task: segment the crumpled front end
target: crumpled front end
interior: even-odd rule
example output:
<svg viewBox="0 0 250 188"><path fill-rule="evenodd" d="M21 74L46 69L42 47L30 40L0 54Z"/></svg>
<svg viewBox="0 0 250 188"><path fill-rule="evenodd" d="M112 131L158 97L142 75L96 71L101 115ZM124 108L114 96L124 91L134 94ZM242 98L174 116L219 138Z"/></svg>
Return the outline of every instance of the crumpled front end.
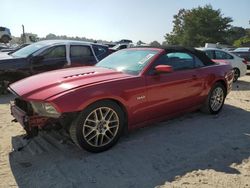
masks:
<svg viewBox="0 0 250 188"><path fill-rule="evenodd" d="M19 122L26 131L28 135L32 136L36 136L38 132L39 129L42 129L53 124L59 120L58 118L48 117L37 114L34 110L31 103L22 99L18 97L13 101L12 100L11 105L10 107L11 111L11 115L16 119L12 120L15 122Z"/></svg>

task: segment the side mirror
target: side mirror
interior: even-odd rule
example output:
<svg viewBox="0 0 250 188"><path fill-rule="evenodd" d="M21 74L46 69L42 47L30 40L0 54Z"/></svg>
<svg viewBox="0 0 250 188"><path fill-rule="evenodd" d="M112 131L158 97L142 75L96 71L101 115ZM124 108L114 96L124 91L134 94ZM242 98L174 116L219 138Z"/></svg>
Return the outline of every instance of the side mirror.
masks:
<svg viewBox="0 0 250 188"><path fill-rule="evenodd" d="M156 73L160 73L158 74L165 73L169 73L173 72L173 70L172 66L166 65L157 65L155 68Z"/></svg>
<svg viewBox="0 0 250 188"><path fill-rule="evenodd" d="M40 55L37 56L33 56L32 59L32 63L40 63L44 58L44 56L38 56Z"/></svg>

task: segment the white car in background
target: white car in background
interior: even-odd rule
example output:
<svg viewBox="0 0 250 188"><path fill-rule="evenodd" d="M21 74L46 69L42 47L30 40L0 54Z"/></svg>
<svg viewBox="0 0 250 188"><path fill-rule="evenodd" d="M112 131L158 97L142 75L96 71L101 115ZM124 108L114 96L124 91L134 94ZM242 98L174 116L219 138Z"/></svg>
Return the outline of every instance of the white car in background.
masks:
<svg viewBox="0 0 250 188"><path fill-rule="evenodd" d="M247 62L247 68L250 69L250 47L241 47L243 48L238 48L231 52L232 53L240 57L245 59Z"/></svg>
<svg viewBox="0 0 250 188"><path fill-rule="evenodd" d="M130 48L136 46L132 43L120 43L111 48L109 48L110 52L116 52L116 51L128 48Z"/></svg>
<svg viewBox="0 0 250 188"><path fill-rule="evenodd" d="M215 60L223 60L230 63L232 66L234 70L234 82L238 80L238 78L244 76L247 72L247 62L245 59L241 58L238 56L234 54L224 50L216 48L196 48L199 50L204 51L209 58Z"/></svg>

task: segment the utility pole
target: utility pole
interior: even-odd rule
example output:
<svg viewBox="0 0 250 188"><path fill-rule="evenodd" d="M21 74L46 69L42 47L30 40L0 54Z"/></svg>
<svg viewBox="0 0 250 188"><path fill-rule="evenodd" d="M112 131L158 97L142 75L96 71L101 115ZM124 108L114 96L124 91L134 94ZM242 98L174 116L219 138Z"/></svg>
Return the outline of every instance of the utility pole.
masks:
<svg viewBox="0 0 250 188"><path fill-rule="evenodd" d="M23 44L26 43L25 31L24 26L25 25L22 25L22 29L23 35L22 33L23 37L22 40Z"/></svg>

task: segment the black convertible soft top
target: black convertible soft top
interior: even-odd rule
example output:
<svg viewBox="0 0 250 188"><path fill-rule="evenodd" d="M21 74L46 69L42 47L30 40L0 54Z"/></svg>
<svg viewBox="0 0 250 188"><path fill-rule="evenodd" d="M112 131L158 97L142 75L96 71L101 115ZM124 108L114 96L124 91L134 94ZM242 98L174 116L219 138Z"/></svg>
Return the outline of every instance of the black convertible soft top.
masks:
<svg viewBox="0 0 250 188"><path fill-rule="evenodd" d="M198 50L194 48L189 47L175 46L168 46L164 47L160 47L163 49L167 52L177 52L175 51L181 52L185 52L190 53L194 55L200 59L204 64L208 66L208 65L212 65L216 64L205 54L205 52Z"/></svg>
<svg viewBox="0 0 250 188"><path fill-rule="evenodd" d="M206 52L201 51L191 47L175 46L164 46L160 47L152 46L137 46L134 48L157 48L164 49L167 53L176 52L183 52L190 53L194 55L200 59L206 66L212 65L216 64L204 53Z"/></svg>

